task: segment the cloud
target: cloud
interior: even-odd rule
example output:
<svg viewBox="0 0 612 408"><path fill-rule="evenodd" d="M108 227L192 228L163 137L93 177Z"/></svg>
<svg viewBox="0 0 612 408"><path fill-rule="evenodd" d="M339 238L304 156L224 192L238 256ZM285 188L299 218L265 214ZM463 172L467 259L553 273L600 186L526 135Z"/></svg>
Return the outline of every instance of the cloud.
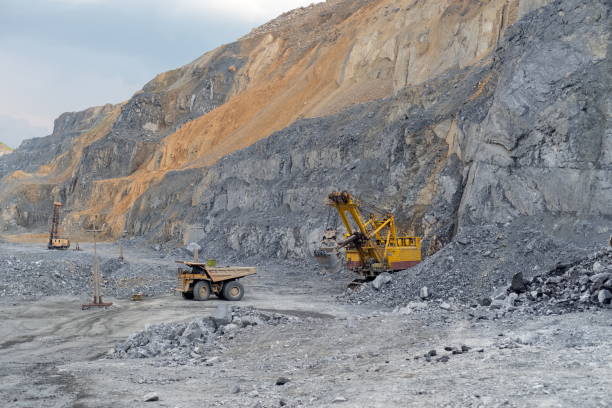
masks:
<svg viewBox="0 0 612 408"><path fill-rule="evenodd" d="M0 113L15 118L21 118L33 126L50 130L54 119L62 113L68 111L79 111L91 106L128 99L142 84L142 75L154 76L154 70L139 67L146 67L147 61L137 57L121 56L79 48L67 47L61 45L42 47L28 40L8 41L0 49L0 87L3 91L3 98L0 98ZM20 54L22 49L30 49L36 51L25 55Z"/></svg>
<svg viewBox="0 0 612 408"><path fill-rule="evenodd" d="M264 22L277 16L289 10L310 4L321 2L322 0L315 1L293 0L251 0L247 1L241 0L209 0L205 1L193 0L176 0L175 3L178 8L183 10L217 14L223 16L237 18L251 22Z"/></svg>
<svg viewBox="0 0 612 408"><path fill-rule="evenodd" d="M138 8L142 10L149 10L154 9L172 14L192 15L195 13L205 16L223 17L232 20L241 20L247 22L262 23L292 9L305 6L314 3L318 3L325 0L203 0L175 0L171 2L163 0L50 0L55 3L62 3L74 6L104 5L114 8Z"/></svg>
<svg viewBox="0 0 612 408"><path fill-rule="evenodd" d="M13 148L18 147L22 140L31 138L44 136L50 134L50 129L43 127L33 125L26 120L4 115L0 115L0 141Z"/></svg>

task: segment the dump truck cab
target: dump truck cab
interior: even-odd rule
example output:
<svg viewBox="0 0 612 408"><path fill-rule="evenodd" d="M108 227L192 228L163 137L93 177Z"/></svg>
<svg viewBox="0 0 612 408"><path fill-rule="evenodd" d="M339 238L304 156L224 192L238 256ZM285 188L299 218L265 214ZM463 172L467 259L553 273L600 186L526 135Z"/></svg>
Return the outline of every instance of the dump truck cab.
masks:
<svg viewBox="0 0 612 408"><path fill-rule="evenodd" d="M210 260L205 263L188 261L176 261L188 267L189 269L179 267L177 277L177 285L176 292L181 294L185 299L191 299L201 301L207 300L213 292L216 296L222 299L233 301L240 301L244 295L244 287L238 280L243 277L256 274L256 267L217 267L215 261Z"/></svg>

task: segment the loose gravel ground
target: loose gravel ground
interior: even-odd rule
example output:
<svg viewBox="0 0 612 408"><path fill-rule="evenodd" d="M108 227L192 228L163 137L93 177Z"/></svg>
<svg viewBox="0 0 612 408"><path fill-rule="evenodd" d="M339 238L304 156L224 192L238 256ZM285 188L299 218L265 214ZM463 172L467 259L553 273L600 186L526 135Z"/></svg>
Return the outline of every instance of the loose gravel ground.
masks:
<svg viewBox="0 0 612 408"><path fill-rule="evenodd" d="M92 265L94 260L92 244L81 244L82 251L66 250L48 250L42 245L21 245L4 243L0 245L0 296L5 299L16 298L34 300L44 296L62 296L66 295L81 296L88 296L91 292ZM99 262L102 279L102 290L104 295L121 298L126 298L135 293L142 293L148 296L152 296L171 293L176 283L176 268L169 259L164 261L151 251L145 255L137 251L127 250L123 261L118 261L119 245L103 243L99 245Z"/></svg>
<svg viewBox="0 0 612 408"><path fill-rule="evenodd" d="M77 293L84 281L65 285L67 265L81 265L85 272L90 265L88 253L52 253L29 246L1 244L0 259L16 263L66 291L67 296L48 296L44 285L37 288L34 296L24 292L0 298L0 405L10 407L131 407L148 406L183 407L192 406L287 407L535 407L608 407L612 381L612 309L598 303L599 293L608 284L601 278L611 260L609 250L594 252L562 270L557 269L524 278L525 289L516 293L508 279L500 287L504 304L502 308L433 295L426 299L410 296L392 307L367 302L356 304L337 302L351 276L329 274L302 261L258 263L258 274L245 279L246 297L235 303L215 299L207 302L188 301L176 296L150 296L140 303L117 297L110 309L82 311L79 306L84 295ZM112 259L117 247L101 245L102 270L110 288L134 271L134 264L174 271L175 257L143 246L127 248L125 264ZM547 308L554 301L575 297L575 283L586 279L590 282L577 289L589 294L589 303L573 308ZM394 291L387 291L397 279L379 286L379 295L397 299ZM4 278L3 288L21 289ZM144 269L138 273L150 280ZM27 281L24 273L16 280ZM528 292L538 292L532 300Z"/></svg>

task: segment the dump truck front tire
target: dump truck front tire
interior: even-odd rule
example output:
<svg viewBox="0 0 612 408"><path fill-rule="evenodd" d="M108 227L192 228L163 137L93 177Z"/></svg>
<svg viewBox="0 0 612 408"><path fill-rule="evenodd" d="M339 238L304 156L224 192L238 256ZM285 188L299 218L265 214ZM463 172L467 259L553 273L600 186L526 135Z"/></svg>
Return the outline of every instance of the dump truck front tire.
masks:
<svg viewBox="0 0 612 408"><path fill-rule="evenodd" d="M202 280L203 281L198 281L194 286L193 293L194 299L198 301L203 301L208 300L209 297L211 292L211 288L209 282Z"/></svg>
<svg viewBox="0 0 612 408"><path fill-rule="evenodd" d="M224 284L223 289L223 295L226 300L233 301L238 301L242 299L244 295L244 288L240 282L236 281L231 281Z"/></svg>
<svg viewBox="0 0 612 408"><path fill-rule="evenodd" d="M193 292L181 292L182 296L184 299L193 300L194 296Z"/></svg>

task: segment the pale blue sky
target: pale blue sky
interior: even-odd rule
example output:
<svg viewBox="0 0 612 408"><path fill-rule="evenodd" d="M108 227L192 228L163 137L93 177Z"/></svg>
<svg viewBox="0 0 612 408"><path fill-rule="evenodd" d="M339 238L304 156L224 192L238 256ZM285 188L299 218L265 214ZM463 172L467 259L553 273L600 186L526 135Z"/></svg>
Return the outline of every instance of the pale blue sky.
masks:
<svg viewBox="0 0 612 408"><path fill-rule="evenodd" d="M221 44L230 42L247 33L253 28L288 10L318 1L308 0L0 0L0 140L14 148L24 139L47 135L52 131L53 119L63 112L81 110L91 106L119 102L127 99L158 73L183 65Z"/></svg>

